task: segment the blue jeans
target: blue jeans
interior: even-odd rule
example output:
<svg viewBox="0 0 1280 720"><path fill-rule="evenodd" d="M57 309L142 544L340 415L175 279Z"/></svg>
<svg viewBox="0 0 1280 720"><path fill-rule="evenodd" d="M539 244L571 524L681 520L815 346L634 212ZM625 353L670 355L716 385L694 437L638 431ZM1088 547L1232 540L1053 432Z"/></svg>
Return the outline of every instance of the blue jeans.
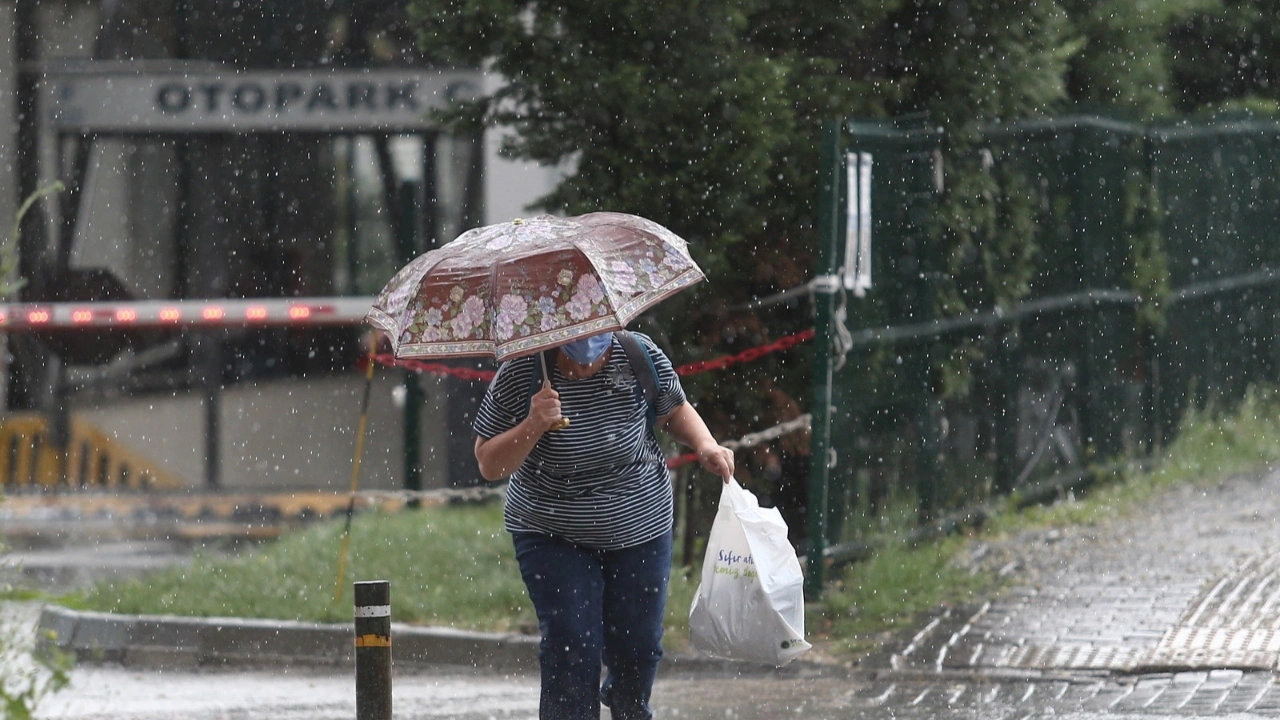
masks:
<svg viewBox="0 0 1280 720"><path fill-rule="evenodd" d="M556 537L534 533L513 533L516 556L539 621L541 681L540 720L599 720L601 701L610 708L613 720L648 720L653 717L648 704L662 651L663 619L671 560L672 539L671 532L638 546L612 551L590 550ZM600 680L602 662L609 672L602 688Z"/></svg>

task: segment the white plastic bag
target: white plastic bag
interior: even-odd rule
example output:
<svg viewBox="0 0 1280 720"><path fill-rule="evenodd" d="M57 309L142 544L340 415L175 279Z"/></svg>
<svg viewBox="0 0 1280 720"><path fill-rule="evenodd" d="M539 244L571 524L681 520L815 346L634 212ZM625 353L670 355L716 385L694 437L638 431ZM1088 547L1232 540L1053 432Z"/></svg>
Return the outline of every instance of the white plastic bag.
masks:
<svg viewBox="0 0 1280 720"><path fill-rule="evenodd" d="M694 649L714 657L783 666L812 647L804 639L803 572L787 536L787 526L776 508L761 508L755 496L732 479L723 487L718 510L709 538L702 570L701 583L690 610L690 643Z"/></svg>

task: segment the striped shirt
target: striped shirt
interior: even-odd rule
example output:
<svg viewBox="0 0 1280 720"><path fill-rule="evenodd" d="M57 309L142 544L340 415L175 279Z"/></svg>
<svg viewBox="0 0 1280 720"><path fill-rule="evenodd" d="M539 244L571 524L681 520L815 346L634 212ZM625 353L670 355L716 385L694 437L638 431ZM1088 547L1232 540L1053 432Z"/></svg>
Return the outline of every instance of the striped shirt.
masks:
<svg viewBox="0 0 1280 720"><path fill-rule="evenodd" d="M647 408L636 387L637 381L624 349L615 336L607 363L591 376L575 380L565 377L553 363L549 368L553 388L559 393L562 415L572 420L568 428L543 434L522 465L511 476L505 507L505 526L509 532L536 532L557 536L589 548L609 550L636 546L668 532L673 524L672 490L663 455L647 421ZM510 360L500 367L477 411L474 428L480 438L491 438L513 427L526 418L533 368L539 360L536 355ZM659 391L656 407L657 417L664 417L687 400L670 361L647 336L633 332L647 350L657 370Z"/></svg>

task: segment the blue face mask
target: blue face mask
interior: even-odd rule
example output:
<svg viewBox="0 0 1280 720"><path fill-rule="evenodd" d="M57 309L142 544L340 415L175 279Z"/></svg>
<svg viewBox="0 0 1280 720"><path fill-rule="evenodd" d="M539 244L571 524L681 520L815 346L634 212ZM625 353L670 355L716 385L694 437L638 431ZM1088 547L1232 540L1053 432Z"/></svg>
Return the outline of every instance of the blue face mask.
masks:
<svg viewBox="0 0 1280 720"><path fill-rule="evenodd" d="M603 334L576 340L561 346L561 350L572 360L581 365L590 365L600 358L611 345L613 335L611 331Z"/></svg>

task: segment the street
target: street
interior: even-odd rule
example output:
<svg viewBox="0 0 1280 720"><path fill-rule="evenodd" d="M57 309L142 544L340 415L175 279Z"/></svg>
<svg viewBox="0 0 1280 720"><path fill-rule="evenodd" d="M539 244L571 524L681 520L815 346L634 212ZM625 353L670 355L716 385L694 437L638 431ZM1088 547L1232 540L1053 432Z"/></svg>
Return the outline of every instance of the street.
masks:
<svg viewBox="0 0 1280 720"><path fill-rule="evenodd" d="M832 678L724 677L664 677L656 686L653 706L657 718L768 720L795 717L817 720L961 718L1108 718L1199 717L1236 718L1280 716L1280 696L1269 674L1192 673L1112 680L1083 678L1071 681L859 680ZM118 667L87 667L76 670L72 687L44 705L39 717L82 720L288 720L350 720L355 715L355 681L351 675L281 668L277 671L165 673L141 672ZM434 672L397 675L394 685L395 718L455 720L534 720L537 716L537 683L534 677Z"/></svg>

